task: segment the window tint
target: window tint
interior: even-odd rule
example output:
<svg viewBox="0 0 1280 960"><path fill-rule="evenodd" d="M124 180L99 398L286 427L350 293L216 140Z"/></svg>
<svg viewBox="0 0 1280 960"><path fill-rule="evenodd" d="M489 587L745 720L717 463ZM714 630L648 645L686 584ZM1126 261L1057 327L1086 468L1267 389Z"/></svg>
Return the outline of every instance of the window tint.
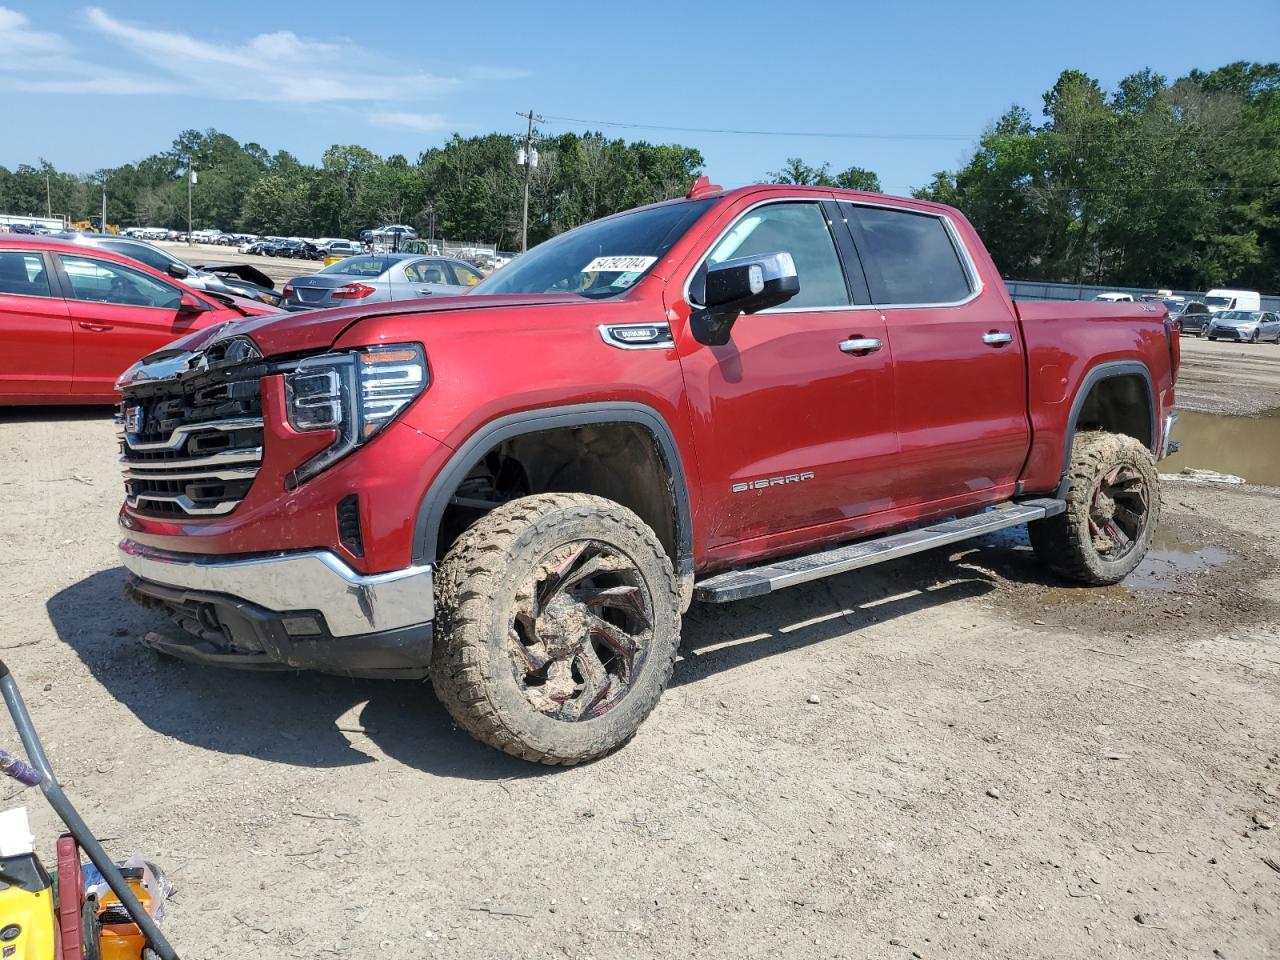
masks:
<svg viewBox="0 0 1280 960"><path fill-rule="evenodd" d="M453 281L444 264L438 261L425 260L409 265L405 271L406 275L411 282L430 284L451 285Z"/></svg>
<svg viewBox="0 0 1280 960"><path fill-rule="evenodd" d="M86 301L177 310L180 304L182 294L177 288L161 282L141 272L119 264L83 257L61 254L60 259L71 286L73 299Z"/></svg>
<svg viewBox="0 0 1280 960"><path fill-rule="evenodd" d="M873 267L868 273L873 302L884 304L912 304L951 303L965 299L972 292L970 283L943 221L937 217L898 210L864 207L855 207L856 222L859 228L860 251Z"/></svg>
<svg viewBox="0 0 1280 960"><path fill-rule="evenodd" d="M775 252L789 252L795 261L800 285L800 292L785 304L790 308L844 306L850 303L847 287L825 215L816 203L774 203L759 207L744 215L716 245L708 256L708 262L713 264L736 258Z"/></svg>
<svg viewBox="0 0 1280 960"><path fill-rule="evenodd" d="M460 263L451 263L447 264L455 276L457 285L474 286L480 282L484 278L481 274L470 267Z"/></svg>
<svg viewBox="0 0 1280 960"><path fill-rule="evenodd" d="M100 244L107 249L145 264L161 272L167 272L172 261L159 250L142 243L124 243L116 241L104 240Z"/></svg>
<svg viewBox="0 0 1280 960"><path fill-rule="evenodd" d="M37 252L13 251L0 251L0 294L8 294L47 297L51 297L51 290L42 255Z"/></svg>

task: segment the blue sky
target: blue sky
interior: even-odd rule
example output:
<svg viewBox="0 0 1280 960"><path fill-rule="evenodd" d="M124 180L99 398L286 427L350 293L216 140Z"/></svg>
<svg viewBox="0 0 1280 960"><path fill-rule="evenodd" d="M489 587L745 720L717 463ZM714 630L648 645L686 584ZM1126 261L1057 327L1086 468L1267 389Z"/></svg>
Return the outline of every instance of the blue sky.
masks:
<svg viewBox="0 0 1280 960"><path fill-rule="evenodd" d="M516 111L533 108L548 118L545 133L599 128L613 136L697 145L714 180L730 186L760 179L792 155L839 169L855 164L877 171L887 192L902 193L929 180L933 171L958 166L985 125L1016 102L1038 114L1042 95L1063 68L1080 68L1110 88L1120 77L1146 66L1172 77L1237 60L1274 60L1280 53L1280 1L1025 3L779 1L610 3L402 0L309 0L301 2L99 0L93 5L62 0L0 0L0 165L48 159L59 168L87 172L162 151L182 128L213 128L314 163L329 143L355 143L412 158L451 135L521 130ZM772 136L760 132L843 133L839 136ZM693 132L670 127L756 132Z"/></svg>

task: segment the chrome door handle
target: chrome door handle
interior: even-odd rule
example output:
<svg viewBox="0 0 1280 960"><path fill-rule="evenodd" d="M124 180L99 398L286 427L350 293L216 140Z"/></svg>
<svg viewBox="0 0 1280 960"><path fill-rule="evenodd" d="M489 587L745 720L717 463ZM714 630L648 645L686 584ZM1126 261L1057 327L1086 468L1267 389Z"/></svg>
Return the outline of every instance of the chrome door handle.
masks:
<svg viewBox="0 0 1280 960"><path fill-rule="evenodd" d="M1005 332L990 332L983 335L983 342L988 345L998 347L1011 343L1013 339L1012 334Z"/></svg>
<svg viewBox="0 0 1280 960"><path fill-rule="evenodd" d="M844 352L852 354L869 353L880 350L882 346L881 340L874 338L851 338L839 343L839 349Z"/></svg>

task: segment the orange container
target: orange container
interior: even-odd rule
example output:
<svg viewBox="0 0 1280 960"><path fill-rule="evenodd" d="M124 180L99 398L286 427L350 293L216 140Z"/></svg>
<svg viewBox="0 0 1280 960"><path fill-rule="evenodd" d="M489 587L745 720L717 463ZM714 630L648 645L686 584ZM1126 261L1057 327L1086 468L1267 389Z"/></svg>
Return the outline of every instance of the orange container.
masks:
<svg viewBox="0 0 1280 960"><path fill-rule="evenodd" d="M146 945L145 937L139 928L131 919L115 893L109 890L99 902L98 917L101 926L99 939L101 960L139 960ZM152 893L147 883L149 872L138 868L121 870L130 888L148 914L154 914Z"/></svg>

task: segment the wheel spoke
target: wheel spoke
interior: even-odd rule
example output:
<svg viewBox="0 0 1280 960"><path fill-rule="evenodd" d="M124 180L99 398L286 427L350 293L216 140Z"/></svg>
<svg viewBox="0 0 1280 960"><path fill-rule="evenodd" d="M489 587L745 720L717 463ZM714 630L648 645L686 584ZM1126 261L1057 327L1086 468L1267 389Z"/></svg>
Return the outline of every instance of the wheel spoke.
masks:
<svg viewBox="0 0 1280 960"><path fill-rule="evenodd" d="M613 679L607 671L591 644L587 644L575 660L584 681L584 687L577 700L579 707L576 719L583 719L589 716L611 692L613 688Z"/></svg>
<svg viewBox="0 0 1280 960"><path fill-rule="evenodd" d="M642 620L646 628L651 625L643 606L642 591L637 586L618 586L579 592L576 597L588 607L607 607L622 610L636 616Z"/></svg>
<svg viewBox="0 0 1280 960"><path fill-rule="evenodd" d="M554 595L563 587L570 573L582 559L588 550L595 549L595 545L590 543L584 543L574 551L566 561L559 567L554 575L549 578L538 587L536 592L537 602L533 612L535 617L541 613Z"/></svg>
<svg viewBox="0 0 1280 960"><path fill-rule="evenodd" d="M637 651L637 639L613 624L594 614L590 614L590 631L593 637L597 637L616 654L629 663Z"/></svg>
<svg viewBox="0 0 1280 960"><path fill-rule="evenodd" d="M563 702L573 697L576 686L572 673L570 659L559 659L551 662L547 672L547 681L543 688L545 695L554 702Z"/></svg>
<svg viewBox="0 0 1280 960"><path fill-rule="evenodd" d="M1116 545L1122 549L1127 547L1131 542L1130 538L1116 522L1112 519L1107 521L1103 528L1107 535Z"/></svg>

